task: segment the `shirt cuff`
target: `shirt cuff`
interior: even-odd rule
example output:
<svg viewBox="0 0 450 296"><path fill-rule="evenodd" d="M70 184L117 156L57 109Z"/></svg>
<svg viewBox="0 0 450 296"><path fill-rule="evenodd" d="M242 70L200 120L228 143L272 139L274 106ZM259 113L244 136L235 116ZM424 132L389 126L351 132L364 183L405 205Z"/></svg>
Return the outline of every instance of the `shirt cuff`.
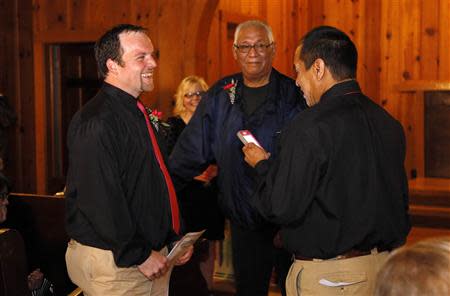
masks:
<svg viewBox="0 0 450 296"><path fill-rule="evenodd" d="M256 164L255 169L257 173L259 176L263 176L267 175L269 168L269 161L267 160L261 160Z"/></svg>

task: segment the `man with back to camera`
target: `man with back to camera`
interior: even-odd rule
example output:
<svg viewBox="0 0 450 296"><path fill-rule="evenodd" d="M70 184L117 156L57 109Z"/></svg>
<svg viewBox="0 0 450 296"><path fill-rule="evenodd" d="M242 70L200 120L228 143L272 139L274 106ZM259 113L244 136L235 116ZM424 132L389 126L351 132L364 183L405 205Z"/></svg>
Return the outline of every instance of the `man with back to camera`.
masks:
<svg viewBox="0 0 450 296"><path fill-rule="evenodd" d="M143 105L139 100L139 95L154 88L153 76L157 64L153 57L154 47L143 27L125 24L110 29L95 44L95 54L99 71L105 80L99 92L72 119L68 132L69 166L66 191L66 228L71 240L68 245L66 256L67 269L71 280L83 290L84 295L167 295L168 283L164 278L169 270L166 245L176 239L179 226L176 197L159 148L157 131L150 121ZM191 257L192 248L178 260L176 264L183 264Z"/></svg>
<svg viewBox="0 0 450 296"><path fill-rule="evenodd" d="M272 269L275 264L281 289L284 295L284 280L291 262L291 257L284 249L274 248L273 240L278 229L261 218L248 202L256 187L255 173L244 161L241 150L242 144L236 135L239 130L250 130L265 149L275 154L274 149L279 132L305 105L293 80L281 74L271 66L275 53L275 45L271 28L263 22L252 20L240 24L236 29L234 37L233 54L242 72L220 79L205 95L188 125L179 138L170 158L169 163L174 181L178 188L202 172L209 164L216 162L218 166L218 184L220 193L218 202L231 224L233 264L236 288L236 295L256 296L267 295Z"/></svg>
<svg viewBox="0 0 450 296"><path fill-rule="evenodd" d="M243 150L247 162L261 178L257 192L252 198L252 203L265 218L281 226L281 237L286 248L295 255L296 261L292 264L286 283L288 295L372 295L376 273L387 257L389 251L405 243L410 227L408 213L408 186L404 168L405 148L405 136L401 125L384 110L363 94L356 80L357 58L357 48L346 34L333 27L322 26L314 29L305 35L295 53L294 63L297 74L296 82L303 92L309 108L291 122L281 134L278 156L274 157L253 144L246 145Z"/></svg>

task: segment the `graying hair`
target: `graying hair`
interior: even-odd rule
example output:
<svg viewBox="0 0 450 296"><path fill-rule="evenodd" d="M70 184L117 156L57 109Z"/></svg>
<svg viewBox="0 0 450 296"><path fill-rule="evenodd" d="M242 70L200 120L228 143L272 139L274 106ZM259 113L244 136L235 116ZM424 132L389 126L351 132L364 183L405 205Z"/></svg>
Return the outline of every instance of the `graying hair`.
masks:
<svg viewBox="0 0 450 296"><path fill-rule="evenodd" d="M266 32L270 43L273 43L274 41L273 33L271 27L264 22L259 20L250 20L239 24L236 29L234 35L234 45L237 45L237 41L239 34L242 29L245 29L251 27L263 28Z"/></svg>

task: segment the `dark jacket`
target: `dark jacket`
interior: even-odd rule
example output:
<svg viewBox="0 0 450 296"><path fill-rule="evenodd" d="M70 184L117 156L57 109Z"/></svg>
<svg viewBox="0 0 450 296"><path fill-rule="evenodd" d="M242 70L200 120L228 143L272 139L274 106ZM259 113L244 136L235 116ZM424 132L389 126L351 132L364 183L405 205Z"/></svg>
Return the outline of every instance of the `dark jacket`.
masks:
<svg viewBox="0 0 450 296"><path fill-rule="evenodd" d="M220 192L219 203L226 216L234 222L245 227L254 227L261 224L262 219L250 205L249 199L256 189L256 173L244 160L242 149L243 145L235 134L240 130L246 129L251 131L266 151L276 154L274 150L279 132L285 124L291 120L305 105L299 89L293 80L272 69L269 85L269 95L263 104L249 116L244 113L242 107L242 95L243 77L241 73L223 78L211 87L199 105L193 117L181 135L169 159L169 164L175 186L179 189L188 181L200 173L211 163L216 162L219 168L218 183ZM232 81L236 82L236 87L225 89ZM232 103L233 93L236 94Z"/></svg>

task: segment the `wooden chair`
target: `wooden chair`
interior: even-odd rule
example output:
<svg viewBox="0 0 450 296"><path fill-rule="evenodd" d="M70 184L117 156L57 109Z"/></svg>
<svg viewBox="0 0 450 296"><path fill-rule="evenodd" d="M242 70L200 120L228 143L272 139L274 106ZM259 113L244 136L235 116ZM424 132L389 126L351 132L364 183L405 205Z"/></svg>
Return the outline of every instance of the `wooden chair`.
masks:
<svg viewBox="0 0 450 296"><path fill-rule="evenodd" d="M9 198L8 217L5 223L8 227L13 228L18 230L22 236L25 243L25 248L28 260L28 271L40 268L46 278L54 284L55 292L58 295L66 295L74 290L76 286L72 284L68 276L65 263L65 252L69 238L65 230L65 206L63 197L25 194L11 193Z"/></svg>
<svg viewBox="0 0 450 296"><path fill-rule="evenodd" d="M7 296L32 295L28 289L27 280L28 271L24 242L19 232L12 229L0 229L0 295Z"/></svg>

